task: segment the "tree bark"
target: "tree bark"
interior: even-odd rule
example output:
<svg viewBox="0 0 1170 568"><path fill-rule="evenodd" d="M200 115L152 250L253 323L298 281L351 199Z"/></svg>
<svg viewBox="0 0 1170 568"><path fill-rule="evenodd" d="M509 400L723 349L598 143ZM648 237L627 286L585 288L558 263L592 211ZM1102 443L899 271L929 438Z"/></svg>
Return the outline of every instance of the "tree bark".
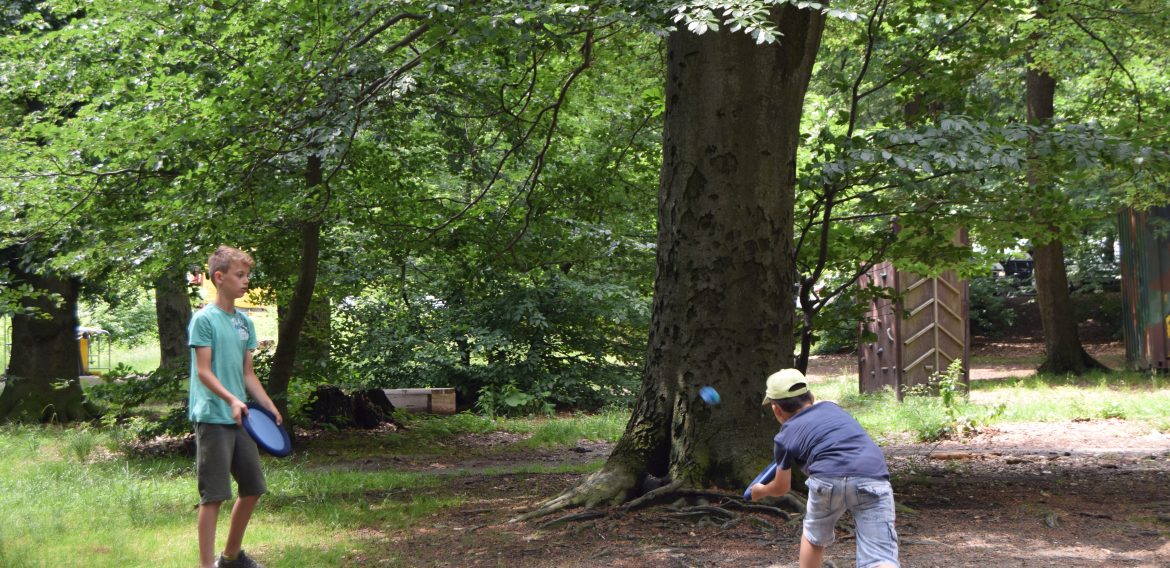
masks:
<svg viewBox="0 0 1170 568"><path fill-rule="evenodd" d="M530 517L570 506L621 502L668 477L672 485L741 487L771 459L771 439L778 426L760 404L767 373L792 365L795 267L791 256L796 154L803 101L824 24L821 12L785 5L772 12L782 34L779 45L758 45L747 35L723 30L697 35L682 30L669 36L663 155L659 196L656 280L649 343L641 390L626 430L603 469L576 488L547 502ZM697 393L704 385L712 385L721 395L722 403L707 407Z"/></svg>
<svg viewBox="0 0 1170 568"><path fill-rule="evenodd" d="M1055 218L1066 201L1061 197L1059 188L1053 187L1040 160L1033 156L1029 161L1027 178L1030 190L1040 205L1032 214L1039 226L1052 228L1051 235L1033 240L1034 274L1038 305L1045 339L1045 359L1038 368L1040 372L1081 374L1090 369L1106 369L1085 351L1079 337L1078 323L1069 293L1063 243L1055 229ZM1029 124L1043 126L1050 124L1055 114L1054 107L1056 79L1043 70L1032 65L1034 59L1029 55L1029 66L1025 80L1027 120ZM1038 17L1047 17L1048 1L1039 0ZM1042 39L1042 34L1032 36L1032 50Z"/></svg>
<svg viewBox="0 0 1170 568"><path fill-rule="evenodd" d="M296 284L287 307L280 315L276 350L273 357L269 379L266 390L282 414L287 415L287 392L295 367L299 340L311 305L319 266L321 223L315 219L301 223L301 235L300 267ZM306 182L309 188L320 185L323 180L322 163L318 156L310 156L306 172Z"/></svg>
<svg viewBox="0 0 1170 568"><path fill-rule="evenodd" d="M180 267L172 267L155 280L155 302L160 351L160 369L167 369L177 372L185 372L190 368L190 349L188 343L188 327L191 317L191 303L187 288L187 280L186 271Z"/></svg>
<svg viewBox="0 0 1170 568"><path fill-rule="evenodd" d="M6 376L6 387L0 395L0 421L41 422L63 422L88 419L98 415L97 409L86 400L79 380L80 356L77 334L78 321L76 311L80 283L74 278L51 274L34 274L24 270L18 258L8 265L15 280L30 284L35 290L58 296L22 300L22 308L35 309L34 313L13 315L11 326L12 345Z"/></svg>

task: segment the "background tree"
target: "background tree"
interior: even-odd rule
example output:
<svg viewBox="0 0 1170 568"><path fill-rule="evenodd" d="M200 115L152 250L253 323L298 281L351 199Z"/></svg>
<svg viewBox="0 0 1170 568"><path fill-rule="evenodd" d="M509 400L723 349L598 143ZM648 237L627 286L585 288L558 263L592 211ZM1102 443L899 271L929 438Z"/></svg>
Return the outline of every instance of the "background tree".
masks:
<svg viewBox="0 0 1170 568"><path fill-rule="evenodd" d="M793 268L790 253L797 145L802 105L825 20L820 11L787 4L765 11L766 23L781 36L781 43L758 43L748 34L704 22L709 13L696 12L691 29L672 32L667 39L666 106L658 215L657 269L649 344L641 389L629 425L603 468L577 487L548 502L532 514L544 514L572 505L620 502L639 492L646 477L671 480L667 487L737 486L754 473L769 421L759 404L759 381L769 370L791 365ZM720 407L705 407L697 393L703 385L712 385L723 395Z"/></svg>
<svg viewBox="0 0 1170 568"><path fill-rule="evenodd" d="M80 357L77 339L77 305L80 283L76 278L49 270L31 261L31 250L8 246L2 256L18 284L27 285L40 293L22 301L20 310L12 315L12 342L6 375L6 386L0 394L0 421L32 421L37 422L82 420L96 416L97 409L86 401L79 379Z"/></svg>

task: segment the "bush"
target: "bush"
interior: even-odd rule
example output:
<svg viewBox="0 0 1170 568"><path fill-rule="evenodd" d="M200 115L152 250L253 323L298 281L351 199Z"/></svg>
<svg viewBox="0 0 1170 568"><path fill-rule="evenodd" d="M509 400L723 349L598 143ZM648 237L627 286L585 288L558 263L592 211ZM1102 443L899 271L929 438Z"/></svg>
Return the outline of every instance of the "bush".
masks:
<svg viewBox="0 0 1170 568"><path fill-rule="evenodd" d="M993 336L1001 335L1015 323L1016 314L1006 301L1009 296L1020 292L1019 282L1014 279L987 276L971 279L969 290L969 325L973 335Z"/></svg>
<svg viewBox="0 0 1170 568"><path fill-rule="evenodd" d="M1006 405L1000 404L988 409L969 403L967 390L962 381L963 363L960 359L951 363L945 371L935 374L927 384L906 388L905 393L906 397L931 397L925 406L928 410L914 427L918 441L931 442L964 436L1002 416L1006 410Z"/></svg>
<svg viewBox="0 0 1170 568"><path fill-rule="evenodd" d="M548 413L558 408L589 410L629 405L637 391L649 317L649 302L632 290L616 284L574 278L554 270L539 276L531 274L519 279L506 275L486 275L478 290L457 287L440 297L375 291L342 304L334 319L333 360L337 367L333 383L348 388L454 387L463 407L472 406L489 415L523 415Z"/></svg>
<svg viewBox="0 0 1170 568"><path fill-rule="evenodd" d="M108 413L105 419L108 423L128 422L136 424L133 430L136 437L146 438L164 434L181 435L191 431L187 415L187 370L158 369L148 374L137 373L130 367L120 364L102 376L103 382L87 387L87 397ZM147 412L143 409L153 404L159 405L161 410Z"/></svg>

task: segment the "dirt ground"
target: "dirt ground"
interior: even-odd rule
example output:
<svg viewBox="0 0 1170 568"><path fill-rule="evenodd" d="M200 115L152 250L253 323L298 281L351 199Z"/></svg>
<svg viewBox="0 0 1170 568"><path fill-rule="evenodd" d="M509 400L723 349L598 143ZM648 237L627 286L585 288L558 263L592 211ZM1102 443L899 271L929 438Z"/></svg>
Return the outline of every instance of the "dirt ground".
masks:
<svg viewBox="0 0 1170 568"><path fill-rule="evenodd" d="M988 430L963 441L928 445L910 444L885 447L899 504L898 521L903 567L1168 567L1170 561L1170 434L1145 430L1119 419L1055 424L1019 424ZM562 567L795 567L800 522L768 513L732 509L734 499L711 499L711 504L724 504L733 514L716 518L694 516L694 510L657 507L629 512L602 508L596 518L550 525L551 518L509 523L516 515L580 481L581 474L472 474L434 491L464 495L465 504L411 529L374 532L382 552L348 559L351 565ZM370 459L360 467L414 469L476 469L532 463L579 463L603 459L611 448L604 444L583 445L565 450L515 453L506 450L516 439L499 433L460 440L467 449L462 459L440 458L380 463ZM1028 373L1038 346L1011 342L975 353L972 377L976 379ZM827 556L836 567L853 567L854 542L845 522ZM852 357L819 358L810 369L810 375L854 370ZM1116 343L1090 347L1102 359L1119 357Z"/></svg>

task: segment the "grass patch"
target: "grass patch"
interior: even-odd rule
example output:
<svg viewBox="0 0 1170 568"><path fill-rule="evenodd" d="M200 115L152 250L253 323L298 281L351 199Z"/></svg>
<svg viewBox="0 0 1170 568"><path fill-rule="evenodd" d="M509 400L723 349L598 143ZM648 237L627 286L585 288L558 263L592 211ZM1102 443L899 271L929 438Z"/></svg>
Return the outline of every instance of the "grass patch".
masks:
<svg viewBox="0 0 1170 568"><path fill-rule="evenodd" d="M523 444L534 448L573 445L582 440L616 442L620 437L629 418L629 413L612 411L594 415L577 415L567 418L509 420L506 427L512 431L533 433Z"/></svg>
<svg viewBox="0 0 1170 568"><path fill-rule="evenodd" d="M624 411L592 415L493 419L467 413L451 416L399 415L408 428L400 432L326 433L300 447L294 457L284 460L264 459L270 491L262 500L247 533L246 548L271 566L345 566L370 557L409 565L408 554L396 559L387 533L414 530L453 508L468 505L458 489L469 476L503 476L521 474L585 474L602 468L604 457L582 464L550 465L511 460L509 464L474 471L455 468L420 471L397 471L380 466L366 470L354 466L359 458L403 454L451 454L469 451L461 435L500 432L523 435L521 442L492 450L498 452L575 445L583 440L617 441L629 417ZM0 567L109 567L129 565L190 566L196 557L195 523L197 492L191 457L133 457L115 451L128 439L124 427L0 426ZM858 395L855 376L845 375L816 383L813 390L819 399L836 401L856 416L876 439L901 440L908 434L935 431L956 416L987 416L990 422L1112 418L1144 422L1157 429L1170 429L1170 379L1145 373L1112 373L1081 377L1034 377L975 382L970 398L958 397L949 413L937 397L908 397L898 404L892 391ZM228 526L225 509L217 536L221 547ZM987 412L1002 403L1007 411L993 417Z"/></svg>
<svg viewBox="0 0 1170 568"><path fill-rule="evenodd" d="M107 567L141 565L146 558L151 566L191 566L197 556L195 530L197 493L192 459L184 457L132 458L100 450L115 441L110 431L91 428L0 426L0 565L7 567ZM381 530L409 527L440 510L459 505L463 499L432 490L445 482L441 475L387 471L322 471L309 468L304 460L264 460L271 492L263 499L248 529L247 548L272 565L298 567L347 565L346 559L372 546ZM226 505L217 535L221 546L227 532Z"/></svg>
<svg viewBox="0 0 1170 568"><path fill-rule="evenodd" d="M1110 373L1091 373L1084 376L1045 375L972 382L970 397L956 401L958 414L986 419L987 423L1119 419L1143 423L1158 431L1170 430L1170 418L1164 409L1170 408L1170 378L1162 375L1139 372L1114 372ZM892 390L871 394L857 394L856 377L842 375L814 385L814 391L820 399L836 401L852 413L875 438L892 437L908 433L923 433L941 426L948 418L942 406L935 397L906 397L902 403L897 402ZM995 407L1003 404L1003 415L993 416Z"/></svg>
<svg viewBox="0 0 1170 568"><path fill-rule="evenodd" d="M1061 421L1077 419L1086 420L1113 418L1145 423L1156 429L1163 430L1170 426L1170 418L1166 414L1166 408L1170 408L1170 381L1163 375L1140 372L1123 372L1101 373L1097 372L1078 377L1069 375L1054 376L1050 375L977 382L973 385L971 399L980 403L990 400L1004 401L1008 405L1003 421L1019 422L1028 421Z"/></svg>

